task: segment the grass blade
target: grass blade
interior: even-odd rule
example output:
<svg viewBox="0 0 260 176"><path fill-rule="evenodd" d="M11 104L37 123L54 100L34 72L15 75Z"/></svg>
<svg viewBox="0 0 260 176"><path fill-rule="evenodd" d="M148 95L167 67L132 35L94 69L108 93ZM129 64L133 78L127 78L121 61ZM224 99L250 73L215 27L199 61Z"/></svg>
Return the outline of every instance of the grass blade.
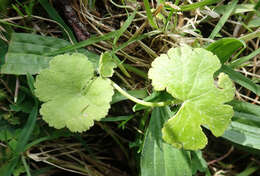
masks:
<svg viewBox="0 0 260 176"><path fill-rule="evenodd" d="M151 11L150 4L149 6L149 1L147 0L143 0L146 12L147 17L150 24L153 28L158 29L158 27L154 21L152 12Z"/></svg>
<svg viewBox="0 0 260 176"><path fill-rule="evenodd" d="M122 26L118 31L118 33L116 33L116 35L114 39L113 44L114 44L114 46L120 37L130 25L132 22L135 16L137 11L135 10L131 16L130 15Z"/></svg>
<svg viewBox="0 0 260 176"><path fill-rule="evenodd" d="M198 2L192 4L186 5L184 5L180 6L180 10L178 11L188 11L196 9L200 7L204 7L204 6L216 3L220 1L221 0L206 0Z"/></svg>
<svg viewBox="0 0 260 176"><path fill-rule="evenodd" d="M214 39L215 37L221 29L225 23L228 19L231 14L235 8L237 3L238 3L238 0L233 0L229 6L228 7L226 12L221 18L218 23L215 27L213 31L212 32L209 37L210 39Z"/></svg>
<svg viewBox="0 0 260 176"><path fill-rule="evenodd" d="M22 156L22 162L25 168L27 176L31 176L29 165L27 163L24 156Z"/></svg>
<svg viewBox="0 0 260 176"><path fill-rule="evenodd" d="M88 39L72 45L64 47L53 52L47 53L46 56L49 56L61 54L69 51L85 47L92 44L102 41L108 40L114 38L118 32L119 31L112 31L114 32L110 32L104 35L98 36L93 36Z"/></svg>
<svg viewBox="0 0 260 176"><path fill-rule="evenodd" d="M238 39L243 40L246 42L255 38L260 37L260 29L256 30L256 31L243 36Z"/></svg>
<svg viewBox="0 0 260 176"><path fill-rule="evenodd" d="M260 48L258 48L258 49L254 51L247 56L240 58L232 62L229 66L229 67L234 68L240 67L240 66L252 58L258 55L259 53L260 55Z"/></svg>
<svg viewBox="0 0 260 176"><path fill-rule="evenodd" d="M260 86L256 84L252 81L240 73L235 71L231 68L225 65L223 65L221 69L220 70L220 71L224 72L229 75L229 76L233 81L246 88L250 90L256 94L256 95L260 95Z"/></svg>
<svg viewBox="0 0 260 176"><path fill-rule="evenodd" d="M39 101L35 100L35 105L34 105L27 121L24 127L21 132L18 140L17 145L14 151L14 156L10 162L8 164L4 171L4 176L11 176L12 173L20 159L21 154L25 151L26 147L26 145L30 137L35 125L37 117L38 111L38 102Z"/></svg>
<svg viewBox="0 0 260 176"><path fill-rule="evenodd" d="M63 32L64 37L67 37L66 32L65 33L64 28L68 33L71 40L75 43L77 42L77 41L72 31L66 24L54 8L50 5L48 0L39 0L39 1L42 6L47 12L51 18L60 24L64 27Z"/></svg>

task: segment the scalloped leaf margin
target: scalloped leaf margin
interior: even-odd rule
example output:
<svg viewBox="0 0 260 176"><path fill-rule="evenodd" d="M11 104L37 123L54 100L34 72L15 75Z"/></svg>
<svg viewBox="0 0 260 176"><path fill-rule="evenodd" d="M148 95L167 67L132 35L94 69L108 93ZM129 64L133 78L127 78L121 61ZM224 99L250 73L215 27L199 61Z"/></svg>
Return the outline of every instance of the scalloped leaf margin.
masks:
<svg viewBox="0 0 260 176"><path fill-rule="evenodd" d="M218 58L210 52L202 48L193 49L185 44L184 46L170 49L167 54L163 54L154 60L148 74L149 78L152 79L152 84L155 90L160 91L165 90L173 96L183 102L181 107L177 113L165 123L162 131L164 140L169 143L178 148L182 147L185 149L196 150L204 148L207 143L207 138L203 132L201 126L203 125L210 129L215 136L221 136L229 124L233 115L233 110L232 106L223 103L233 100L235 89L232 82L226 74L222 73L220 74L216 83L214 82L213 75L221 66Z"/></svg>
<svg viewBox="0 0 260 176"><path fill-rule="evenodd" d="M85 55L77 53L71 55L67 54L55 56L49 63L49 68L42 70L36 78L35 87L35 94L40 100L44 102L41 107L40 112L44 119L49 125L58 129L66 127L73 132L82 132L88 130L94 123L94 121L98 121L107 115L114 92L109 79L95 76L93 65Z"/></svg>

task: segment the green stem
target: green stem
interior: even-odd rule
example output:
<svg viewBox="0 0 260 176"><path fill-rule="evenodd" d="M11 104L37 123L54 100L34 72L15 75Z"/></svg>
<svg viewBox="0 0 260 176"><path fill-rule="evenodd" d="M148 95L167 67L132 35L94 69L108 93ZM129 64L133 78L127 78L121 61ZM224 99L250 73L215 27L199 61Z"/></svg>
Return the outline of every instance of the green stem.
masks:
<svg viewBox="0 0 260 176"><path fill-rule="evenodd" d="M173 101L159 102L146 102L137 98L136 98L129 94L125 91L119 86L116 83L112 82L112 86L119 92L124 96L131 100L132 101L138 104L140 104L144 106L155 107L159 107L166 106L171 104L175 104L178 103Z"/></svg>
<svg viewBox="0 0 260 176"><path fill-rule="evenodd" d="M244 40L246 42L255 38L260 37L260 30L256 30L256 31L246 35L239 38L240 40Z"/></svg>

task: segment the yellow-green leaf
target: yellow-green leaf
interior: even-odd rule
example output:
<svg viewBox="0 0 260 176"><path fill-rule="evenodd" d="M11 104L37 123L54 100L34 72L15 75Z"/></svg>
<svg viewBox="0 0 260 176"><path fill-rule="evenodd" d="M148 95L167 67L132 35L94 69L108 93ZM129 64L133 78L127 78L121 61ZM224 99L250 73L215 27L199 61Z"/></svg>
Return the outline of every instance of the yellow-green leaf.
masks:
<svg viewBox="0 0 260 176"><path fill-rule="evenodd" d="M109 79L94 76L94 69L92 64L84 54L66 54L54 57L49 63L50 67L41 71L39 75L37 76L35 84L35 94L41 101L46 102L41 106L40 112L44 119L49 125L59 129L65 127L69 128L72 132L80 132L88 130L94 123L94 120L99 120L104 117L105 117L110 107L110 101L112 100L113 90Z"/></svg>
<svg viewBox="0 0 260 176"><path fill-rule="evenodd" d="M162 130L164 140L176 147L194 150L204 148L207 143L207 139L201 128L202 125L207 126L215 136L221 136L230 123L230 120L233 114L233 108L229 105L225 105L224 103L232 100L234 95L235 89L232 82L227 75L221 73L218 78L218 82L214 83L213 74L219 69L221 65L218 58L210 52L201 48L193 49L186 45L178 48L170 49L167 54L163 54L152 63L152 67L149 71L148 75L151 80L152 78L152 84L155 90L160 91L164 89L174 97L182 101L183 101L182 105L177 114L166 122Z"/></svg>

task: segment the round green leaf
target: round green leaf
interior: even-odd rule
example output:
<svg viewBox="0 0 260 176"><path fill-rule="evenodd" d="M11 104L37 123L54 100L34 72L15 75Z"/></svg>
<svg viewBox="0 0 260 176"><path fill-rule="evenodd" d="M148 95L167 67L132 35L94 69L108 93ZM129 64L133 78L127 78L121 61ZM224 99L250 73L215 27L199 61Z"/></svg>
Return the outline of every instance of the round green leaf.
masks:
<svg viewBox="0 0 260 176"><path fill-rule="evenodd" d="M110 105L110 101L112 100L113 88L109 79L98 77L94 77L94 69L92 63L88 61L85 55L81 54L66 54L54 57L50 62L49 68L42 70L36 79L35 86L35 94L41 101L46 102L41 106L40 112L44 119L49 125L59 129L65 127L69 128L72 132L81 132L89 129L94 124L94 120L99 120L107 115Z"/></svg>
<svg viewBox="0 0 260 176"><path fill-rule="evenodd" d="M207 139L205 135L202 131L201 125L208 127L215 136L221 136L229 124L233 114L233 110L231 106L223 104L233 99L235 89L232 82L227 75L221 73L218 78L218 82L214 83L213 75L221 66L221 65L217 57L207 50L201 48L193 49L186 45L178 48L170 49L167 54L163 54L154 60L152 67L149 71L148 75L152 82L154 89L160 91L166 89L167 92L178 99L183 101L182 105L177 114L166 122L162 130L164 140L169 143L178 148L182 147L193 150L204 148L207 143Z"/></svg>

